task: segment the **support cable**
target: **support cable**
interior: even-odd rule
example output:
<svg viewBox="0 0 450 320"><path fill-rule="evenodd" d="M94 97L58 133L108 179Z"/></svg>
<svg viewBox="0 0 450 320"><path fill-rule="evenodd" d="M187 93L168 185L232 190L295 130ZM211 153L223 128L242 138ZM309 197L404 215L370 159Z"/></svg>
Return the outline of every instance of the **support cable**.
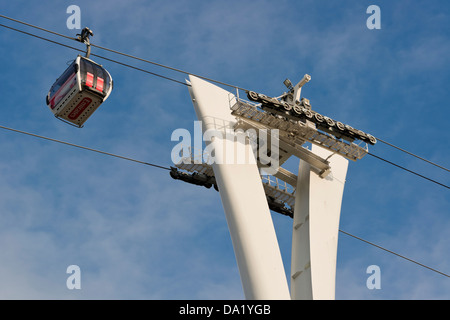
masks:
<svg viewBox="0 0 450 320"><path fill-rule="evenodd" d="M151 64L160 67L180 73L187 75L191 75L199 78L219 84L240 90L245 91L249 91L249 90L233 85L213 79L183 70L159 63L149 60L141 58L128 54L118 51L97 45L91 43L91 46L130 58ZM40 27L15 19L0 14L0 17L37 29L46 32L68 39L78 41L77 38L67 36L44 28Z"/></svg>
<svg viewBox="0 0 450 320"><path fill-rule="evenodd" d="M381 139L377 138L377 140L385 144L397 149L401 151L417 158L431 164L444 170L450 172L450 170L444 167L430 161L426 159L412 153L399 147L392 144Z"/></svg>
<svg viewBox="0 0 450 320"><path fill-rule="evenodd" d="M151 75L155 76L168 80L172 81L185 86L190 86L190 85L184 82L171 78L155 73L127 64L108 58L95 54L91 53L90 56L95 56L102 59L130 68L143 72L147 73ZM85 50L82 50L50 39L33 34L25 31L8 26L1 24L0 25L2 27L3 27L34 37L45 41L65 47L76 51L85 52ZM93 46L92 43L91 46Z"/></svg>
<svg viewBox="0 0 450 320"><path fill-rule="evenodd" d="M390 161L375 155L375 154L369 152L368 155L388 163L399 168L404 170L408 172L418 176L422 178L449 189L450 189L450 187L444 184L432 179L413 171L401 166Z"/></svg>
<svg viewBox="0 0 450 320"><path fill-rule="evenodd" d="M7 127L3 126L0 125L0 128L6 130L27 135L38 138L67 145L94 152L118 158L125 160L134 162L154 167L166 170L171 170L170 168L150 163L142 161L127 157L122 156L115 154L102 151L96 149L90 148L59 140L27 132Z"/></svg>
<svg viewBox="0 0 450 320"><path fill-rule="evenodd" d="M447 277L450 278L450 275L443 272L437 270L428 266L411 259L392 251L361 238L344 231L342 230L338 230L342 233L349 236L366 243L380 249L397 256L408 261L416 264L420 266Z"/></svg>
<svg viewBox="0 0 450 320"><path fill-rule="evenodd" d="M72 40L77 40L77 38L72 37L61 34L44 28L21 21L7 16L0 14L0 17L16 22L39 30L54 34L55 35L66 38Z"/></svg>

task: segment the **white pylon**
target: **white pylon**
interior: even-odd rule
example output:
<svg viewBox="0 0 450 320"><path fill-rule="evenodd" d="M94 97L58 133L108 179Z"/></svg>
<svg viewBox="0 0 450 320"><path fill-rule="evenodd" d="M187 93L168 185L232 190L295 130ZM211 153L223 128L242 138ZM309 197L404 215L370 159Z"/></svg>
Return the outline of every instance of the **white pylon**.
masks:
<svg viewBox="0 0 450 320"><path fill-rule="evenodd" d="M246 299L257 300L291 299L335 299L335 285L337 246L341 203L348 164L348 160L339 155L314 145L311 151L318 157L329 160L330 172L326 177L306 161L301 160L297 180L293 227L291 267L291 287L289 291L279 247L256 160L250 145L242 143L242 139L230 139L229 133L235 127L236 121L230 110L230 101L236 98L233 94L199 78L190 75L190 93L198 119L203 122L203 131L214 130L223 132L223 136L217 135L209 142L215 154L212 166L220 194L228 225ZM229 163L229 159L236 159L234 154L230 157L230 145L232 150L244 150L249 160L244 164Z"/></svg>

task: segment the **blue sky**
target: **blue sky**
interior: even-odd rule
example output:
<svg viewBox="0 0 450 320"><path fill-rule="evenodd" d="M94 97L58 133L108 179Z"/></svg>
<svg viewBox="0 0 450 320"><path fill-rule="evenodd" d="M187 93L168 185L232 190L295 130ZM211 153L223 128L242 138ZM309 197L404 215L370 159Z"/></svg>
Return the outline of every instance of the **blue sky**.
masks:
<svg viewBox="0 0 450 320"><path fill-rule="evenodd" d="M81 7L81 24L94 30L93 43L273 96L286 91L282 80L289 78L296 83L306 72L313 77L302 92L316 110L447 167L449 158L448 133L450 65L449 5L447 1L246 1L104 1L17 1L0 4L1 14L70 36L80 32L66 28L67 8L71 4ZM172 180L166 171L6 131L0 130L0 280L0 299L244 299L243 293L219 194L214 191ZM178 128L193 130L196 118L187 87L99 59L113 77L115 86L111 96L80 130L55 119L45 104L45 96L53 82L76 56L77 52L0 27L1 125L170 167L171 133ZM449 190L368 156L358 162L350 162L343 199L340 228L446 273L450 272ZM340 233L336 285L336 299L450 299L450 279ZM449 173L378 142L369 151L449 186ZM290 270L292 220L274 213L273 218L287 274ZM93 48L94 53L184 81L183 75ZM377 264L381 270L381 290L369 290L366 286L366 267ZM366 9L373 3L381 8L381 30L368 30ZM81 268L81 290L68 290L66 268L74 264ZM1 19L2 23L84 49L82 45ZM299 164L293 158L286 165L293 172Z"/></svg>

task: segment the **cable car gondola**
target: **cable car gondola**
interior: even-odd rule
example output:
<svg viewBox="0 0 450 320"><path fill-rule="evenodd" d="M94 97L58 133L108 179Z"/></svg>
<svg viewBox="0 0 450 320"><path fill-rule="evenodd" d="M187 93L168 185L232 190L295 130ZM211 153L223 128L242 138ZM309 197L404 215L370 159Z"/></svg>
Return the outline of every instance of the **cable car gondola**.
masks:
<svg viewBox="0 0 450 320"><path fill-rule="evenodd" d="M108 71L101 65L88 58L90 51L90 46L88 38L83 33L88 32L92 35L92 32L86 28L83 31L81 40L88 45L87 58L79 55L56 81L52 86L46 97L46 101L47 105L55 116L63 121L81 128L86 121L109 96L111 93L113 86L112 78Z"/></svg>

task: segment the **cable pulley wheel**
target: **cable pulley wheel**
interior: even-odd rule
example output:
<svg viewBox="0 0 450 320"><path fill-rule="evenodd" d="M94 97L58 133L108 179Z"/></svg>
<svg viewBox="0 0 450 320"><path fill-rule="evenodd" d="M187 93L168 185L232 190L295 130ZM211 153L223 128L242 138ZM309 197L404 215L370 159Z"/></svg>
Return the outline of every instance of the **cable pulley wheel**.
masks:
<svg viewBox="0 0 450 320"><path fill-rule="evenodd" d="M311 111L307 109L304 109L302 110L306 117L310 119L314 118L313 117L313 115Z"/></svg>
<svg viewBox="0 0 450 320"><path fill-rule="evenodd" d="M287 111L290 111L292 108L293 107L289 104L285 102L283 103L282 104L283 108Z"/></svg>
<svg viewBox="0 0 450 320"><path fill-rule="evenodd" d="M303 114L302 113L302 108L300 106L296 105L293 107L294 112L299 115Z"/></svg>
<svg viewBox="0 0 450 320"><path fill-rule="evenodd" d="M370 142L373 144L376 144L377 140L375 137L369 134L367 134L368 137Z"/></svg>
<svg viewBox="0 0 450 320"><path fill-rule="evenodd" d="M321 114L317 113L314 115L315 119L319 122L323 122L324 120L324 118Z"/></svg>
<svg viewBox="0 0 450 320"><path fill-rule="evenodd" d="M335 126L335 124L334 120L333 120L330 118L325 118L325 120L328 126L333 127Z"/></svg>
<svg viewBox="0 0 450 320"><path fill-rule="evenodd" d="M249 91L249 96L251 99L258 100L259 97L257 93L253 91Z"/></svg>

